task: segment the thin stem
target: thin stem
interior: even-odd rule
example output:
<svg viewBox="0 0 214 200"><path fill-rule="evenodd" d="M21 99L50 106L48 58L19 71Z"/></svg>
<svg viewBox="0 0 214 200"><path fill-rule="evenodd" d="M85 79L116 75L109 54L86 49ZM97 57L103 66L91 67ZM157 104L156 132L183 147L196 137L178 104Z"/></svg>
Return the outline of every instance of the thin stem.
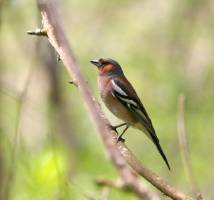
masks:
<svg viewBox="0 0 214 200"><path fill-rule="evenodd" d="M182 94L181 94L178 99L178 112L177 127L177 131L179 146L180 151L183 164L184 168L185 171L192 190L192 192L199 200L199 197L203 199L202 195L199 195L199 192L198 185L195 178L193 171L191 160L190 151L187 134L185 123L185 96Z"/></svg>

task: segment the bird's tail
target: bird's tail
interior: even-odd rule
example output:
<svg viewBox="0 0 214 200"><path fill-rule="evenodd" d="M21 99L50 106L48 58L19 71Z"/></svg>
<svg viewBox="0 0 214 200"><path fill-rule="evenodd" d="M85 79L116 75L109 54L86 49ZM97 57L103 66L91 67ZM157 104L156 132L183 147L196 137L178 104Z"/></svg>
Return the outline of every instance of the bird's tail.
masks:
<svg viewBox="0 0 214 200"><path fill-rule="evenodd" d="M167 166L170 171L170 166L166 156L165 155L159 142L160 141L154 140L152 137L153 142L161 155Z"/></svg>
<svg viewBox="0 0 214 200"><path fill-rule="evenodd" d="M170 171L170 166L166 156L165 155L163 151L158 138L153 127L146 129L144 125L143 127L143 124L139 124L141 123L137 124L136 128L137 128L143 131L152 141L155 145L160 154L167 166Z"/></svg>
<svg viewBox="0 0 214 200"><path fill-rule="evenodd" d="M155 145L158 151L166 164L169 170L170 170L170 166L166 156L165 155L161 146L158 138L153 127L151 130L145 129L146 128L141 126L141 131L142 129L145 134L146 132L146 134L152 141Z"/></svg>

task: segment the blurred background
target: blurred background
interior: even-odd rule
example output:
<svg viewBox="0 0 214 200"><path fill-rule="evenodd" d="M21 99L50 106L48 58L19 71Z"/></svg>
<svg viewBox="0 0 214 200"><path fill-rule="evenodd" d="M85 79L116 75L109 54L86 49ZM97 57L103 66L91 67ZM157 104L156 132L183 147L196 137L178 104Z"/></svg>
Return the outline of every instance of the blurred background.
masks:
<svg viewBox="0 0 214 200"><path fill-rule="evenodd" d="M145 165L156 172L174 186L187 194L192 195L194 188L201 192L206 199L214 199L214 157L213 153L214 135L214 6L213 0L170 0L162 1L150 0L134 1L128 0L110 1L89 0L85 1L75 0L58 1L59 12L67 35L85 78L99 101L100 99L97 88L97 69L88 61L95 58L108 57L117 60L123 67L125 74L136 89L146 108L153 122L162 145L173 169L169 172L154 146L141 132L130 128L125 135L126 143L135 154ZM27 35L26 31L40 27L40 18L35 1L31 0L0 0L0 186L0 199L5 200L10 199L14 200L73 199L101 199L103 189L95 184L95 178L100 177L114 180L118 178L117 172L110 161L100 138L93 127L77 88L68 84L69 78L61 62L57 62L57 56L46 39ZM185 120L189 149L189 160L192 166L194 185L189 179L182 161L178 140L177 132L178 98L180 94L184 94L186 98L185 105ZM112 188L108 190L108 199L128 199L134 200L138 198L133 194ZM110 120L114 126L120 122L108 112L106 108L102 106ZM167 199L147 182L142 179L150 190L154 191L163 199Z"/></svg>

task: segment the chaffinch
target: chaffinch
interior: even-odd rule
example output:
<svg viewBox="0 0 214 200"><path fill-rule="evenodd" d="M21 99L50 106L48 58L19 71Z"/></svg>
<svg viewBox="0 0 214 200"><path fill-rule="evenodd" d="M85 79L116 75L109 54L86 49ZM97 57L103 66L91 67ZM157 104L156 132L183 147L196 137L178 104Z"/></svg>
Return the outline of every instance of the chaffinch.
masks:
<svg viewBox="0 0 214 200"><path fill-rule="evenodd" d="M104 59L102 58L98 60L92 60L91 63L97 66L99 73L98 80L98 84L100 92L101 97L103 101L109 110L117 117L125 122L125 123L119 125L114 127L115 129L122 126L126 126L122 133L118 136L118 140L121 140L123 135L128 128L132 126L144 132L152 141L156 146L158 150L170 171L170 167L167 159L162 149L158 138L154 129L151 121L145 109L136 92L130 83L126 78L119 63L114 60L110 59Z"/></svg>

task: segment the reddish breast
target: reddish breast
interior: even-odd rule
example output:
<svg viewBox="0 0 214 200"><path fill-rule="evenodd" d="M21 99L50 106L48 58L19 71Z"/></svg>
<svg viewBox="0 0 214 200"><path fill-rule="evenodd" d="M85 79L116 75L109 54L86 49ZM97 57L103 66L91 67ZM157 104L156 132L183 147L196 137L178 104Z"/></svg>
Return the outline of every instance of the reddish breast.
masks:
<svg viewBox="0 0 214 200"><path fill-rule="evenodd" d="M112 93L112 85L111 80L109 76L99 76L98 81L99 88L101 97L106 106L114 115L120 119L129 123L130 125L134 123L136 119L135 118L128 110Z"/></svg>

